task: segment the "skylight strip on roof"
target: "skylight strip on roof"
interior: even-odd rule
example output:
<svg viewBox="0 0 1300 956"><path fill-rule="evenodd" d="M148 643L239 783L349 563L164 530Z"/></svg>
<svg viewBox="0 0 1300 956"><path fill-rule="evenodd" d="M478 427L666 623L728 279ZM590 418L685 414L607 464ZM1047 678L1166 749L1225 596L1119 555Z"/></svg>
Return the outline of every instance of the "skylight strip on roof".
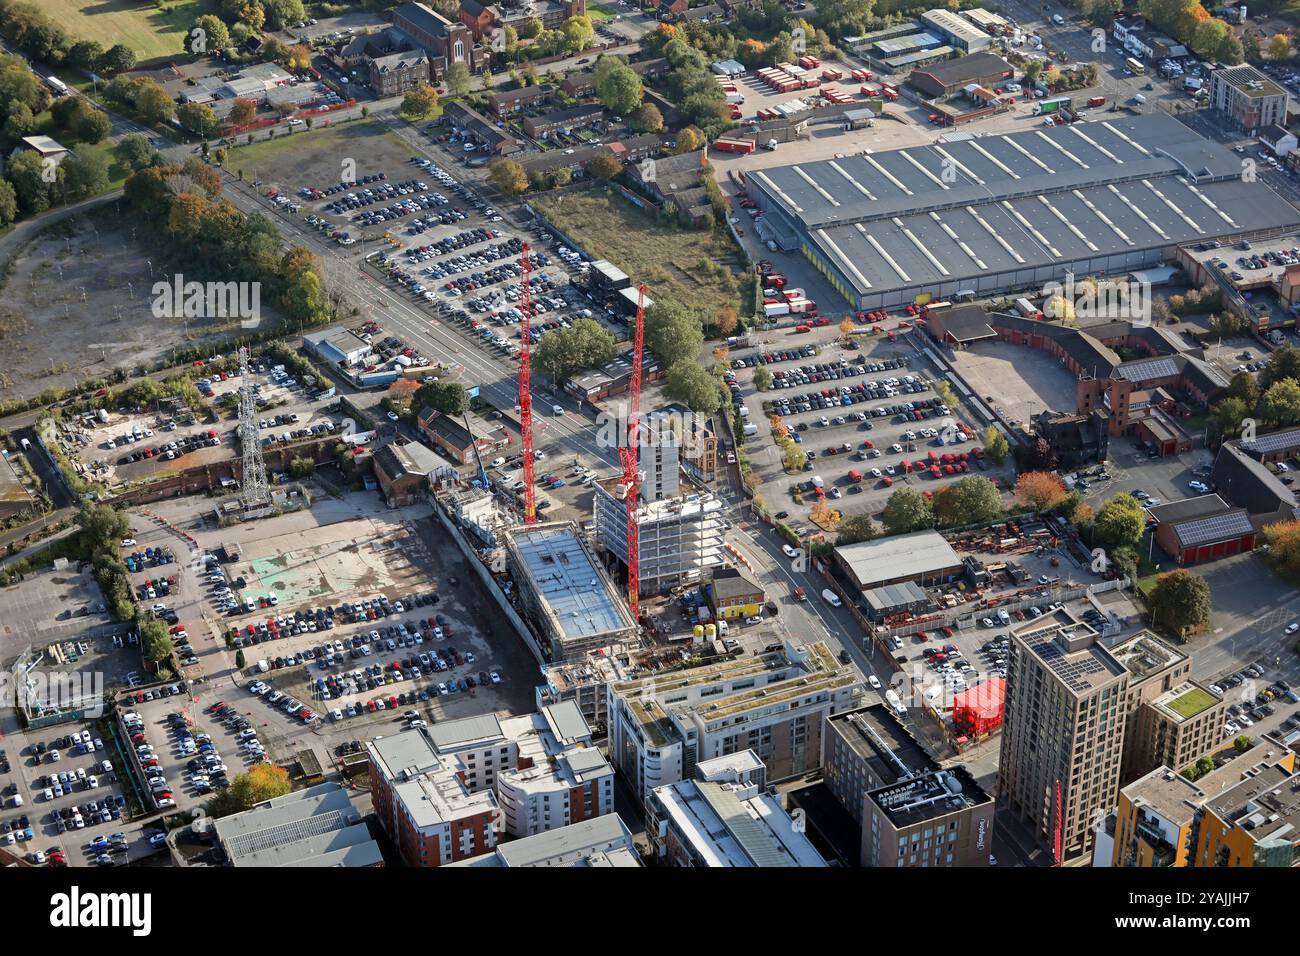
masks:
<svg viewBox="0 0 1300 956"><path fill-rule="evenodd" d="M1236 222L1211 199L1200 190L1191 182L1182 177L1178 177L1180 182L1191 192L1224 221L1235 228L1240 228L1239 224Z"/></svg>
<svg viewBox="0 0 1300 956"><path fill-rule="evenodd" d="M914 193L886 169L872 156L862 157L885 178L906 195L910 196Z"/></svg>
<svg viewBox="0 0 1300 956"><path fill-rule="evenodd" d="M1052 255L1058 258L1062 258L1062 253L1017 210L1008 201L1004 200L1000 203L1006 211L1028 232L1034 236Z"/></svg>
<svg viewBox="0 0 1300 956"><path fill-rule="evenodd" d="M798 165L793 165L791 169L810 186L820 194L823 198L837 208L840 204L837 200Z"/></svg>
<svg viewBox="0 0 1300 956"><path fill-rule="evenodd" d="M1185 213L1162 192L1149 180L1143 179L1142 183L1168 207L1173 212L1198 233L1204 234L1205 230Z"/></svg>
<svg viewBox="0 0 1300 956"><path fill-rule="evenodd" d="M827 233L825 229L817 229L817 235L826 244L839 259L842 266L848 270L860 283L863 290L872 288L871 284L860 271L852 261Z"/></svg>
<svg viewBox="0 0 1300 956"><path fill-rule="evenodd" d="M1152 155L1149 150L1138 142L1134 140L1122 130L1116 127L1110 121L1103 121L1101 125L1114 135L1132 147L1144 156L1148 156Z"/></svg>
<svg viewBox="0 0 1300 956"><path fill-rule="evenodd" d="M876 198L871 192L835 161L833 160L829 162L830 167L838 173L859 191L863 195L875 202Z"/></svg>
<svg viewBox="0 0 1300 956"><path fill-rule="evenodd" d="M1044 133L1040 130L1035 130L1035 135L1044 142L1050 145L1063 155L1074 162L1080 167L1087 170L1091 167L1072 152L1056 141Z"/></svg>
<svg viewBox="0 0 1300 956"><path fill-rule="evenodd" d="M1008 136L1003 141L1022 154L1027 159L1033 162L1049 174L1055 174L1055 170L1048 166L1036 156L1028 151L1016 141L1016 139Z"/></svg>
<svg viewBox="0 0 1300 956"><path fill-rule="evenodd" d="M939 177L936 176L904 149L898 150L898 154L908 161L915 168L921 173L944 190L950 189L949 184Z"/></svg>
<svg viewBox="0 0 1300 956"><path fill-rule="evenodd" d="M1080 125L1076 123L1066 127L1069 131L1091 146L1114 163L1119 164L1123 164L1123 160L1121 159L1086 133Z"/></svg>
<svg viewBox="0 0 1300 956"><path fill-rule="evenodd" d="M990 223L985 220L974 206L966 206L967 210L979 225L981 225L992 238L1001 245L1004 251L1022 265L1026 260ZM938 219L937 213L930 214L956 241L956 234Z"/></svg>
<svg viewBox="0 0 1300 956"><path fill-rule="evenodd" d="M787 206L795 212L802 214L805 210L801 207L787 194L764 172L758 171L750 174L766 184L769 189L787 204Z"/></svg>
<svg viewBox="0 0 1300 956"><path fill-rule="evenodd" d="M1040 194L1037 198L1059 221L1093 252L1098 252L1099 248L1073 223L1052 203Z"/></svg>
<svg viewBox="0 0 1300 956"><path fill-rule="evenodd" d="M861 223L856 223L856 228L893 270L903 282L910 282L911 278L884 248L874 236L868 234Z"/></svg>
<svg viewBox="0 0 1300 956"><path fill-rule="evenodd" d="M1076 198L1092 211L1097 218L1106 225L1124 242L1129 245L1137 244L1100 209L1079 190L1075 189L1071 191Z"/></svg>
<svg viewBox="0 0 1300 956"><path fill-rule="evenodd" d="M932 265L942 276L949 276L950 272L930 251L925 245L905 224L901 219L896 218L892 221L916 248ZM958 242L965 248L965 243ZM980 262L981 268L985 267Z"/></svg>
<svg viewBox="0 0 1300 956"><path fill-rule="evenodd" d="M1118 189L1114 184L1107 184L1107 188L1122 202L1126 204L1133 213L1141 219L1161 238L1167 240L1171 238L1152 218L1132 200Z"/></svg>
<svg viewBox="0 0 1300 956"><path fill-rule="evenodd" d="M980 185L986 185L985 181L948 152L940 146L936 145L934 148L952 167L957 169Z"/></svg>
<svg viewBox="0 0 1300 956"><path fill-rule="evenodd" d="M997 167L1004 173L1014 179L1019 179L1022 177L990 152L981 144L977 142L971 141L967 144L979 153L991 163Z"/></svg>

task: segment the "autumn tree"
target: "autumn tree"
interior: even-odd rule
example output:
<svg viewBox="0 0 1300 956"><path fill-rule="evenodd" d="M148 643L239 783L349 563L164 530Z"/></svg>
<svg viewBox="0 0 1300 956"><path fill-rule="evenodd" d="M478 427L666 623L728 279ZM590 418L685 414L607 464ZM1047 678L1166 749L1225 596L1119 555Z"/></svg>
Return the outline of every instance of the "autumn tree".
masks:
<svg viewBox="0 0 1300 956"><path fill-rule="evenodd" d="M996 464L1001 465L1005 460L1010 450L1009 443L1001 430L994 425L990 425L985 431L983 448L987 456Z"/></svg>
<svg viewBox="0 0 1300 956"><path fill-rule="evenodd" d="M527 175L521 164L513 160L501 158L493 162L489 168L488 179L497 191L507 196L515 196L523 193L528 187L528 180Z"/></svg>
<svg viewBox="0 0 1300 956"><path fill-rule="evenodd" d="M1017 498L1035 511L1045 511L1056 507L1066 496L1066 489L1063 483L1056 475L1045 472L1027 472L1020 475L1016 483L1015 492Z"/></svg>

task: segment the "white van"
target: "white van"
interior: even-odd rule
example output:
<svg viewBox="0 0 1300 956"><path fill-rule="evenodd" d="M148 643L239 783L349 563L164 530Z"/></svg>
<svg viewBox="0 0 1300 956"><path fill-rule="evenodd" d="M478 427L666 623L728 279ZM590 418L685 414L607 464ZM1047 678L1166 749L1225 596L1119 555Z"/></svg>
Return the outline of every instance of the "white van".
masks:
<svg viewBox="0 0 1300 956"><path fill-rule="evenodd" d="M824 589L822 593L823 599L832 606L837 608L841 606L842 602L839 596L832 589Z"/></svg>
<svg viewBox="0 0 1300 956"><path fill-rule="evenodd" d="M554 416L563 416L565 412L564 408L560 405L556 404L552 404L552 412Z"/></svg>
<svg viewBox="0 0 1300 956"><path fill-rule="evenodd" d="M997 616L999 620L1004 626L1010 624L1010 614L1004 609L999 609L997 612Z"/></svg>

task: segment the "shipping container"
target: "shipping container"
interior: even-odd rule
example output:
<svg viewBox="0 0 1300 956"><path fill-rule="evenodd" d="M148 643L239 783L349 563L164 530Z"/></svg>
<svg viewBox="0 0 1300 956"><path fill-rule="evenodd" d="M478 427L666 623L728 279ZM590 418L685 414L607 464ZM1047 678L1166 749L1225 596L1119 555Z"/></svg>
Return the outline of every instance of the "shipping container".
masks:
<svg viewBox="0 0 1300 956"><path fill-rule="evenodd" d="M754 151L756 143L752 140L721 137L714 142L713 146L720 151L726 152L749 153Z"/></svg>

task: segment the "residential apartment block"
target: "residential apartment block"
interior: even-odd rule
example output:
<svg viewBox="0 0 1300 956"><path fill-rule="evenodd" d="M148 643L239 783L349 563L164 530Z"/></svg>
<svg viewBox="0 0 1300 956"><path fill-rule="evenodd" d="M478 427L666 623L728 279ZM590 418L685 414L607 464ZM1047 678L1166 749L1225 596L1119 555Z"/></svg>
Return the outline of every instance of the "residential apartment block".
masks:
<svg viewBox="0 0 1300 956"><path fill-rule="evenodd" d="M752 749L764 763L769 780L781 780L808 772L820 766L824 718L858 705L862 695L861 679L851 668L842 666L824 641L800 646L787 643L783 651L737 658L644 679L608 685L609 759L647 805L654 789L692 778L699 762Z"/></svg>

